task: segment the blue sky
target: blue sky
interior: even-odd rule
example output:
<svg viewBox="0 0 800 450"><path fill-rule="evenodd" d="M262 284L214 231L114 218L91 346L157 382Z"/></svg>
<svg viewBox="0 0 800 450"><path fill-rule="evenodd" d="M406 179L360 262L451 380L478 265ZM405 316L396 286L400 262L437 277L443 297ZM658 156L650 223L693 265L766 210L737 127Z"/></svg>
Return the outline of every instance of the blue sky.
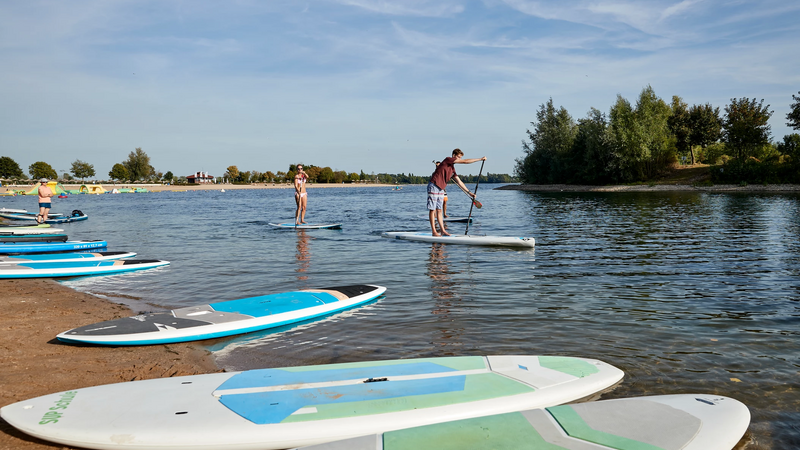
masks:
<svg viewBox="0 0 800 450"><path fill-rule="evenodd" d="M511 0L462 1L458 0L182 1L70 1L6 0L0 3L0 98L0 156L11 156L25 171L32 162L45 161L62 174L76 158L93 164L100 178L138 146L146 151L155 169L184 176L201 169L219 177L232 164L241 170L278 171L298 162L349 171L431 174L431 160L445 157L457 146L469 157L488 156L484 171L510 174L537 109L551 97L578 120L593 107L606 112L619 94L633 102L648 83L666 101L679 94L689 105L709 102L722 109L734 97L764 98L775 112L770 122L775 142L792 131L784 123L793 96L800 88L800 2L780 0L747 1ZM479 165L461 166L460 173L477 173Z"/></svg>

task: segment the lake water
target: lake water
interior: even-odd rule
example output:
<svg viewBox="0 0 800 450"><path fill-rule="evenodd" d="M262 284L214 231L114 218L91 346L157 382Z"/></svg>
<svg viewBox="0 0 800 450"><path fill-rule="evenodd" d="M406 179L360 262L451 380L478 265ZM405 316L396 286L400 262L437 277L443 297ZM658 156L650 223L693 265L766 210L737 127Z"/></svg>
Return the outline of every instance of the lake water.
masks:
<svg viewBox="0 0 800 450"><path fill-rule="evenodd" d="M604 398L683 393L712 393L734 397L748 405L753 416L749 431L737 449L783 449L800 447L800 206L799 195L668 193L532 193L490 190L494 186L482 185L479 197L484 205L470 231L479 234L536 237L535 251L421 244L380 238L381 231L425 229L425 186L408 186L396 192L387 187L310 189L308 222L344 222L343 230L296 231L272 229L267 222L291 221L295 207L291 189L210 191L86 196L55 199L54 211L82 210L91 217L85 222L63 225L72 239L108 239L110 250L136 251L140 257L170 260L168 267L125 275L73 279L63 283L78 289L122 299L136 310L180 307L299 289L354 284L376 284L388 287L385 297L367 306L294 327L206 342L221 367L232 370L383 359L460 355L535 354L580 356L601 359L626 371L624 381ZM466 215L470 204L459 190L451 187L450 214ZM0 207L33 209L37 200L32 197L0 198ZM451 231L464 232L464 223L451 226Z"/></svg>

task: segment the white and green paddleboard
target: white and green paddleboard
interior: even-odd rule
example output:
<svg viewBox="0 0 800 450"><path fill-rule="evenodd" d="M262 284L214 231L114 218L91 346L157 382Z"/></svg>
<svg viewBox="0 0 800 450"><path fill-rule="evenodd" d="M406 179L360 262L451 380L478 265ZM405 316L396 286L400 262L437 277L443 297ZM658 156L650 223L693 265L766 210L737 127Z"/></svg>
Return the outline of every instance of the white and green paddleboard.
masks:
<svg viewBox="0 0 800 450"><path fill-rule="evenodd" d="M609 400L560 406L474 418L411 428L306 447L302 450L477 450L500 449L554 450L731 450L746 432L750 419L749 408L736 400L722 396L699 394L684 394Z"/></svg>
<svg viewBox="0 0 800 450"><path fill-rule="evenodd" d="M40 397L0 408L0 416L14 427L30 435L60 444L95 449L238 449L278 449L317 444L418 426L562 404L589 396L610 387L621 380L624 372L602 361L558 356L468 356L367 362L254 370L139 381L76 389Z"/></svg>

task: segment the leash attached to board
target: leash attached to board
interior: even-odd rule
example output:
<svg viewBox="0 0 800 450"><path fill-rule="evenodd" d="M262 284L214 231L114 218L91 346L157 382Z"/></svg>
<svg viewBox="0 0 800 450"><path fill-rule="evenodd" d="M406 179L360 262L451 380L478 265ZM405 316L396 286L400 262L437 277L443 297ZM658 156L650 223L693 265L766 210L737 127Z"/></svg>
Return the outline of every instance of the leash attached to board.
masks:
<svg viewBox="0 0 800 450"><path fill-rule="evenodd" d="M473 194L474 195L467 220L465 232L466 236L468 233L469 225L471 221L471 215L473 210L473 206L477 206L479 209L483 206L475 199L479 185L483 167L484 167L485 160L483 160L481 166L476 184L475 190Z"/></svg>

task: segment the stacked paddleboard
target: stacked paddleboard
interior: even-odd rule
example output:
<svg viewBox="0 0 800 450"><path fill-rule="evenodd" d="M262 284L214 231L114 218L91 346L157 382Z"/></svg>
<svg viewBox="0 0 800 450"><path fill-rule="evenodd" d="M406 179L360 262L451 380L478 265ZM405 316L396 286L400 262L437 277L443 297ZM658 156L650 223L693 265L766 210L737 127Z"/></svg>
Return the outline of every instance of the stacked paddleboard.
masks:
<svg viewBox="0 0 800 450"><path fill-rule="evenodd" d="M48 213L48 219L44 223L51 224L66 223L87 220L88 216L79 210L74 210L69 216L58 213ZM37 214L29 212L0 212L0 217L11 220L24 221L37 221Z"/></svg>
<svg viewBox="0 0 800 450"><path fill-rule="evenodd" d="M58 335L58 339L65 342L110 345L147 345L190 341L236 335L281 326L331 314L363 304L377 298L386 291L385 287L370 285L352 285L281 293L177 309L162 313L152 313L97 323L66 331Z"/></svg>
<svg viewBox="0 0 800 450"><path fill-rule="evenodd" d="M98 260L87 259L85 260L38 262L30 262L11 264L0 264L0 279L41 278L73 277L78 276L114 274L154 268L168 265L169 261L136 259Z"/></svg>
<svg viewBox="0 0 800 450"><path fill-rule="evenodd" d="M100 449L280 449L315 444L431 424L551 406L577 400L611 387L623 377L622 371L599 360L549 356L467 356L366 362L256 370L138 381L73 390L44 396L2 407L0 414L9 424L30 435L64 445Z"/></svg>

